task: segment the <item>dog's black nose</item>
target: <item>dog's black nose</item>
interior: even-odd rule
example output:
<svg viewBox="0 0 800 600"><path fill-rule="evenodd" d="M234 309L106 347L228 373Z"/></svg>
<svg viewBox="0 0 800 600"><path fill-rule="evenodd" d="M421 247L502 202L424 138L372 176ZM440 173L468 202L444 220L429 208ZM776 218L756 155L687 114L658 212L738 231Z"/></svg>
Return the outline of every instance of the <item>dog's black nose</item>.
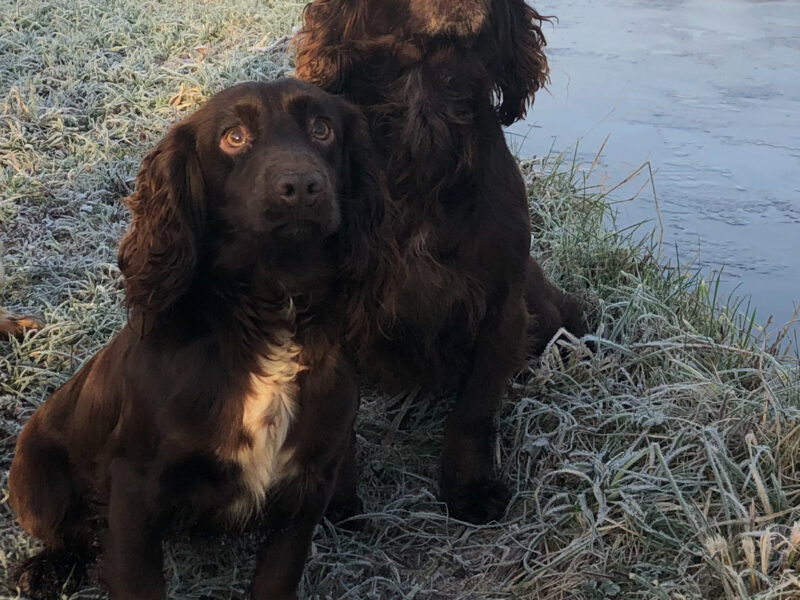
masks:
<svg viewBox="0 0 800 600"><path fill-rule="evenodd" d="M324 180L322 174L317 171L310 171L308 172L297 172L287 173L277 178L276 185L276 190L279 197L282 201L289 205L312 206L320 200L325 192Z"/></svg>

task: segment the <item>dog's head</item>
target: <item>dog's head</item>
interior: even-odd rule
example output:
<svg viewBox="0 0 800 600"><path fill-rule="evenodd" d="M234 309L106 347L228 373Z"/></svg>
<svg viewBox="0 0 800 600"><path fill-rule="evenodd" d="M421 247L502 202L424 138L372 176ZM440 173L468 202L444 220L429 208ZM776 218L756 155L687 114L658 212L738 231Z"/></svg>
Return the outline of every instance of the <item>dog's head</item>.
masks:
<svg viewBox="0 0 800 600"><path fill-rule="evenodd" d="M364 277L374 268L378 230L382 221L386 193L382 175L374 162L368 132L362 116L352 105L299 80L286 79L268 83L244 83L220 92L189 117L174 126L141 164L134 194L126 200L133 214L132 225L120 245L118 261L125 280L128 307L150 314L165 311L187 292L199 270L211 278L246 267L251 261L265 261L275 270L296 255L320 256L319 248L334 255L345 276Z"/></svg>
<svg viewBox="0 0 800 600"><path fill-rule="evenodd" d="M549 70L543 49L546 43L540 26L546 19L523 0L316 0L305 8L303 25L296 39L296 72L299 77L335 92L344 91L349 69L356 68L360 56L377 51L392 53L405 61L409 53L403 49L410 44L420 44L423 53L426 46L447 44L471 48L471 56L479 58L491 80L498 117L506 125L524 117L536 91L547 83Z"/></svg>

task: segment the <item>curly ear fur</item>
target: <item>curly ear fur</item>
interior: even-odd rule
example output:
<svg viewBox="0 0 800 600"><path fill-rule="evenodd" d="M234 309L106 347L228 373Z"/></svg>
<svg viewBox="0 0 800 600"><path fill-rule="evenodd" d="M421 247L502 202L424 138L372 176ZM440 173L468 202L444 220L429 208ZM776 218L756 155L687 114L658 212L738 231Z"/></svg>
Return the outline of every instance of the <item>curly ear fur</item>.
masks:
<svg viewBox="0 0 800 600"><path fill-rule="evenodd" d="M535 92L549 81L549 67L543 50L546 43L541 27L542 22L549 21L549 17L544 17L522 0L506 0L502 2L495 1L491 12L490 23L492 41L495 47L495 62L491 72L495 73L495 90L498 96L496 108L499 119L503 125L508 125L525 117L528 107L532 104Z"/></svg>
<svg viewBox="0 0 800 600"><path fill-rule="evenodd" d="M392 205L384 173L377 161L377 157L371 141L366 120L355 107L345 104L346 133L343 183L341 193L341 209L343 218L340 233L342 241L341 270L346 281L353 282L355 291L349 294L348 319L348 336L365 340L369 322L376 322L373 313L377 309L383 294L383 287L391 270L399 268L400 263L398 251L389 227L392 211Z"/></svg>
<svg viewBox="0 0 800 600"><path fill-rule="evenodd" d="M318 0L308 4L303 11L302 26L293 39L296 51L295 62L295 76L323 88L327 91L335 93L341 92L343 81L349 69L351 60L341 41L350 39L355 31L363 31L364 7L369 3L344 0Z"/></svg>
<svg viewBox="0 0 800 600"><path fill-rule="evenodd" d="M118 263L125 280L127 307L151 315L167 310L186 292L192 281L198 259L198 252L204 219L204 188L202 175L195 147L194 133L186 123L173 127L159 144L143 159L137 176L135 192L125 200L133 215L131 226L119 245Z"/></svg>

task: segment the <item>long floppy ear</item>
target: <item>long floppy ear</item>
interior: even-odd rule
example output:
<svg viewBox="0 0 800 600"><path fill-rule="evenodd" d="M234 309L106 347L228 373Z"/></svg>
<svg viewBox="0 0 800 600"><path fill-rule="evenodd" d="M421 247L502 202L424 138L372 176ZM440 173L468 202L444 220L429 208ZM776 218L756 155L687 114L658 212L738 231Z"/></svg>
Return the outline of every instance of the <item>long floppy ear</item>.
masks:
<svg viewBox="0 0 800 600"><path fill-rule="evenodd" d="M343 179L340 197L342 218L340 230L341 247L341 272L350 287L347 307L349 336L365 339L370 322L374 322L374 313L381 305L385 305L385 288L389 277L400 266L399 256L393 234L389 227L392 220L393 208L384 173L377 160L376 152L371 141L366 120L354 106L342 101L345 111L345 127Z"/></svg>
<svg viewBox="0 0 800 600"><path fill-rule="evenodd" d="M529 107L533 102L535 92L549 81L549 67L543 49L546 43L541 27L542 23L550 19L541 15L523 0L505 0L501 2L494 1L490 19L491 37L495 52L492 71L495 75L495 90L498 96L496 108L499 119L503 125L509 125L525 116Z"/></svg>
<svg viewBox="0 0 800 600"><path fill-rule="evenodd" d="M365 9L369 3L350 0L315 0L307 5L303 11L302 26L294 37L293 43L295 47L295 76L333 93L340 93L351 65L352 53L356 48L348 48L347 40L362 30L365 16Z"/></svg>
<svg viewBox="0 0 800 600"><path fill-rule="evenodd" d="M154 315L169 308L186 292L194 276L205 215L204 204L204 184L195 146L195 137L190 124L182 123L173 127L151 152L143 159L136 180L135 192L125 200L133 215L131 226L119 245L118 263L125 280L127 308L149 315Z"/></svg>

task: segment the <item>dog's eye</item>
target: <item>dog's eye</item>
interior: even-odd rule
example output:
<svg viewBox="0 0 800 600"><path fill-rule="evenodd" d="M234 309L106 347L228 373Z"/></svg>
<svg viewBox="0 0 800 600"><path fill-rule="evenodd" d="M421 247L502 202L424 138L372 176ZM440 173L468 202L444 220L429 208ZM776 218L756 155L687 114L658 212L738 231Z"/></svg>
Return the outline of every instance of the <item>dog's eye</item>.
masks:
<svg viewBox="0 0 800 600"><path fill-rule="evenodd" d="M228 130L224 133L220 142L220 148L227 153L236 153L245 147L250 140L249 132L244 126L237 126Z"/></svg>
<svg viewBox="0 0 800 600"><path fill-rule="evenodd" d="M316 139L322 141L326 141L332 136L333 132L331 127L327 120L317 118L311 123L310 134Z"/></svg>

